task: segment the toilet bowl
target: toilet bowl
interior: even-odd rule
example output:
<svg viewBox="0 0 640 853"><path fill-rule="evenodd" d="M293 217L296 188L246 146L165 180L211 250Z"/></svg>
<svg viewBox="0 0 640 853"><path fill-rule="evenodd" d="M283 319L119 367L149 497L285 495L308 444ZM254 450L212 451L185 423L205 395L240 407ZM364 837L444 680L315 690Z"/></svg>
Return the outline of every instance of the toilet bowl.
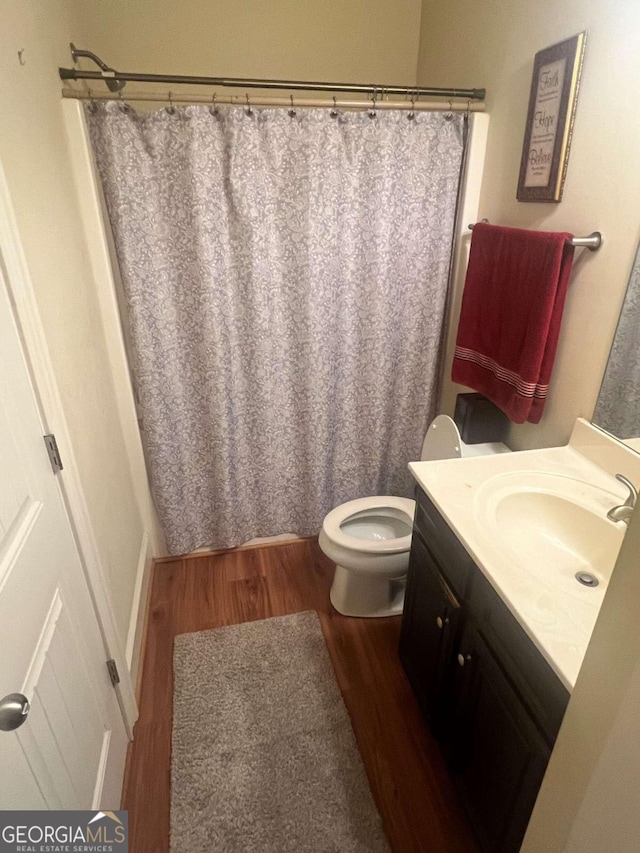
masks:
<svg viewBox="0 0 640 853"><path fill-rule="evenodd" d="M337 565L330 594L331 601L336 610L344 615L355 616L378 616L391 615L401 612L404 598L404 580L407 570L415 505L414 500L391 496L382 496L357 499L338 506L325 517L319 539L320 548Z"/></svg>
<svg viewBox="0 0 640 853"><path fill-rule="evenodd" d="M392 496L374 496L349 501L330 511L325 518L319 537L321 550L337 565L329 597L333 606L342 615L364 617L380 617L400 614L403 608L405 582L408 566L415 504L415 500ZM502 442L468 445L463 442L454 421L446 415L440 415L431 423L424 440L421 459L425 461L506 452L510 450Z"/></svg>

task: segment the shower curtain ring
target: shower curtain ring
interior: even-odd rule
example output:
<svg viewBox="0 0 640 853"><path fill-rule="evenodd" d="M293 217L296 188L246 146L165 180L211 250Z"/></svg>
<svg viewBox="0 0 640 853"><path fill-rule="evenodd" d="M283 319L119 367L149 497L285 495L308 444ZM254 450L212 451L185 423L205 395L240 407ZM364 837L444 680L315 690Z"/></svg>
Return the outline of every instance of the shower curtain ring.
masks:
<svg viewBox="0 0 640 853"><path fill-rule="evenodd" d="M169 114L173 115L175 112L175 108L173 102L172 96L172 92L170 90L168 93L169 106L166 109Z"/></svg>
<svg viewBox="0 0 640 853"><path fill-rule="evenodd" d="M452 120L453 116L453 106L452 101L450 98L448 102L449 104L449 112L445 114L444 118L447 122L448 121Z"/></svg>
<svg viewBox="0 0 640 853"><path fill-rule="evenodd" d="M376 97L377 87L373 87L372 96L371 101L372 99L372 105L368 112L368 114L371 119L375 119L377 114L376 111Z"/></svg>
<svg viewBox="0 0 640 853"><path fill-rule="evenodd" d="M333 108L330 112L330 116L334 118L335 118L339 115L337 107L336 97L334 95L333 97Z"/></svg>
<svg viewBox="0 0 640 853"><path fill-rule="evenodd" d="M246 98L246 113L249 117L253 115L253 110L250 103L249 95L247 92L245 96Z"/></svg>
<svg viewBox="0 0 640 853"><path fill-rule="evenodd" d="M407 116L408 120L413 120L415 117L415 113L414 109L415 105L415 99L413 95L411 97L411 109L408 114Z"/></svg>
<svg viewBox="0 0 640 853"><path fill-rule="evenodd" d="M216 103L216 99L217 95L214 91L212 98L212 103L210 109L211 116L212 115L218 115L218 109Z"/></svg>
<svg viewBox="0 0 640 853"><path fill-rule="evenodd" d="M293 119L296 115L296 111L294 108L293 96L294 95L290 94L290 101L291 107L288 112L288 115Z"/></svg>
<svg viewBox="0 0 640 853"><path fill-rule="evenodd" d="M88 97L89 101L89 108L90 112L95 113L97 109L97 105L93 98L92 93L90 88L87 88Z"/></svg>

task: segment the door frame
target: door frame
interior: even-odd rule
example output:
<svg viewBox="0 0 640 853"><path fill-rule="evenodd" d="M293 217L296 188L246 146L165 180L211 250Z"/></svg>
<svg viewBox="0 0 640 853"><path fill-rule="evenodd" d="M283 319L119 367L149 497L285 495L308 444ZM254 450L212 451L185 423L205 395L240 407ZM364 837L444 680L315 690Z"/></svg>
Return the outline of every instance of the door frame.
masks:
<svg viewBox="0 0 640 853"><path fill-rule="evenodd" d="M50 357L33 287L20 237L3 166L0 161L0 262L4 267L7 286L18 326L25 359L42 423L47 433L54 433L66 467L55 476L92 600L105 651L105 666L108 659L115 659L120 680L115 689L129 740L133 739L133 726L138 716L137 702L124 651L119 639L106 582L106 575L97 545L86 500L80 478L62 402Z"/></svg>

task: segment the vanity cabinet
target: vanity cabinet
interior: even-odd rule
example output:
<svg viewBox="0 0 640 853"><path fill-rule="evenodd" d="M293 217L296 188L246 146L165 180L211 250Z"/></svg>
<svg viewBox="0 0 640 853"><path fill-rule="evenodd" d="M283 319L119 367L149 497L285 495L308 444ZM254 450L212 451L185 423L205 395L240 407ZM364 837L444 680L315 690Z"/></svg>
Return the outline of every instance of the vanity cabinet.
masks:
<svg viewBox="0 0 640 853"><path fill-rule="evenodd" d="M456 741L451 764L457 787L467 808L468 815L483 849L491 851L518 851L550 754L550 748L499 663L494 652L471 621L461 636L454 682L456 700L454 707Z"/></svg>
<svg viewBox="0 0 640 853"><path fill-rule="evenodd" d="M410 569L407 580L403 618L403 630L401 642L401 652L403 663L423 712L429 719L432 726L436 730L446 724L451 708L447 702L448 694L445 686L457 631L461 605L422 542L418 539L414 544L410 557Z"/></svg>
<svg viewBox="0 0 640 853"><path fill-rule="evenodd" d="M508 853L519 849L569 696L560 681L428 498L419 489L400 643L400 656L416 696L431 727L442 744L451 773L482 849L494 853Z"/></svg>

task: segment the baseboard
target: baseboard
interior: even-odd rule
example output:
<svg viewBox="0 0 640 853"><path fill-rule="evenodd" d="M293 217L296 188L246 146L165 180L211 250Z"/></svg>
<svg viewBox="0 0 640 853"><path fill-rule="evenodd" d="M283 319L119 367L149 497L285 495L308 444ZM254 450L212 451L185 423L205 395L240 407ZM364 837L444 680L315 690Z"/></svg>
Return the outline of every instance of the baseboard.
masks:
<svg viewBox="0 0 640 853"><path fill-rule="evenodd" d="M295 537L283 539L272 537L262 540L251 540L251 544L247 543L243 545L233 547L216 549L208 549L204 548L196 551L180 555L158 557L154 559L155 564L169 563L206 557L249 550L256 550L313 540L318 536L295 536Z"/></svg>
<svg viewBox="0 0 640 853"><path fill-rule="evenodd" d="M150 541L148 533L145 531L142 538L139 554L137 569L126 648L126 659L133 684L136 684L140 662L145 619L147 598L151 573L151 568L153 561L150 549Z"/></svg>

